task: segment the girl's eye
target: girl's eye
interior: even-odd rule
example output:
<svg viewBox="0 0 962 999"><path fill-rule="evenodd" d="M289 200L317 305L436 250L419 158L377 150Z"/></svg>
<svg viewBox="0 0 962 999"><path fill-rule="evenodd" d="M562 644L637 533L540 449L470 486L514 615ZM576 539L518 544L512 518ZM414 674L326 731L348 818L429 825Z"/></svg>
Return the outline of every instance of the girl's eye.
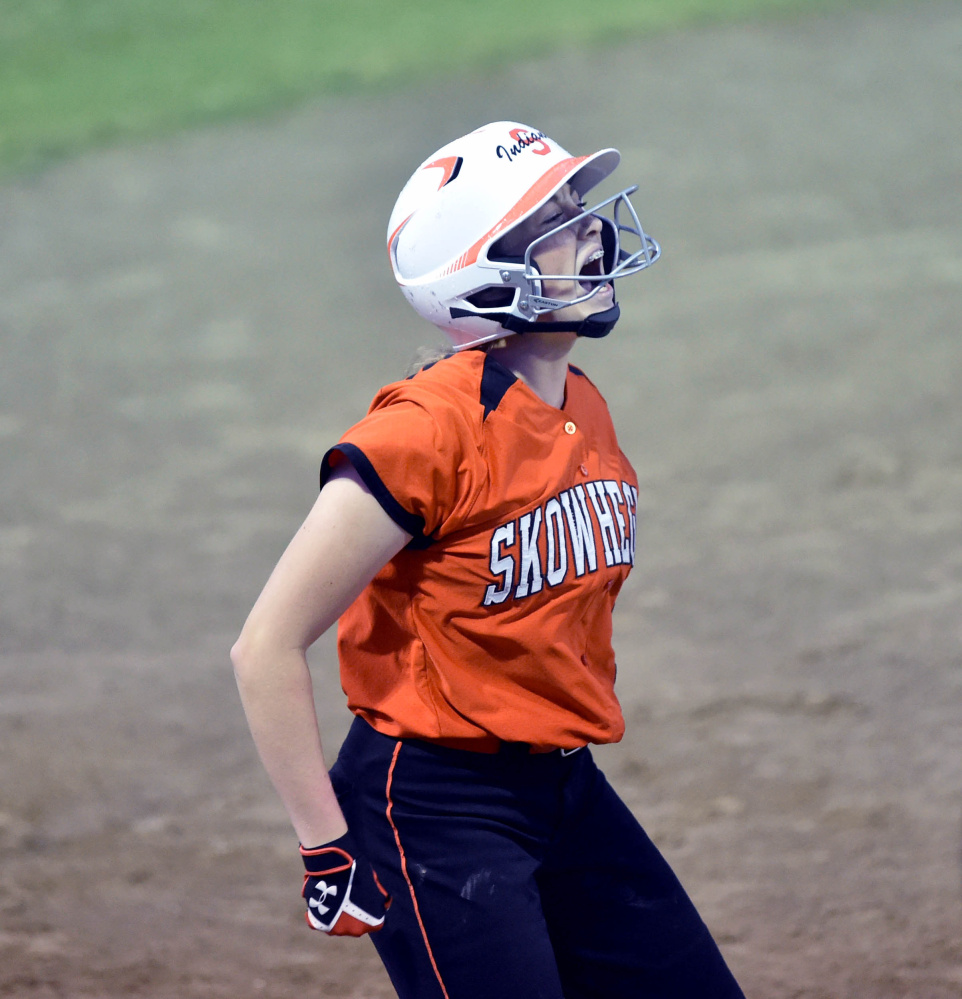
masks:
<svg viewBox="0 0 962 999"><path fill-rule="evenodd" d="M560 221L563 217L563 212L559 212L543 219L542 224L546 225L554 223Z"/></svg>

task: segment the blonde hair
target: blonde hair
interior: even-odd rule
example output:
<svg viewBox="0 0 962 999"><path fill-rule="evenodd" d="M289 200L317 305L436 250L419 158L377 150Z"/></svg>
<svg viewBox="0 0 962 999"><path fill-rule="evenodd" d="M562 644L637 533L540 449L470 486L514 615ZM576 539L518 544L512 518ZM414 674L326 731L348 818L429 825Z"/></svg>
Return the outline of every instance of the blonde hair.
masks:
<svg viewBox="0 0 962 999"><path fill-rule="evenodd" d="M430 365L451 356L455 353L453 348L440 345L419 347L404 373L407 378L413 375Z"/></svg>
<svg viewBox="0 0 962 999"><path fill-rule="evenodd" d="M405 377L410 377L430 365L454 355L456 352L452 347L443 345L423 346L418 348L405 373ZM505 338L491 341L469 349L484 352L504 345Z"/></svg>

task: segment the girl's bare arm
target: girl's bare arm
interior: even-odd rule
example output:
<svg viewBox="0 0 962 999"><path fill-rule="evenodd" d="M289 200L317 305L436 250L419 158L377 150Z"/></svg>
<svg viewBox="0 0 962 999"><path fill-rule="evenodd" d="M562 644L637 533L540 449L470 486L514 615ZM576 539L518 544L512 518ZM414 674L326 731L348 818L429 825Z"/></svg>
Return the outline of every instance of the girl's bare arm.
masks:
<svg viewBox="0 0 962 999"><path fill-rule="evenodd" d="M343 463L325 485L305 521L282 556L254 606L230 655L250 730L265 767L286 808L301 843L310 846L326 843L342 835L348 829L332 790L322 752L306 651L337 619L373 577L412 537L390 519L350 465Z"/></svg>

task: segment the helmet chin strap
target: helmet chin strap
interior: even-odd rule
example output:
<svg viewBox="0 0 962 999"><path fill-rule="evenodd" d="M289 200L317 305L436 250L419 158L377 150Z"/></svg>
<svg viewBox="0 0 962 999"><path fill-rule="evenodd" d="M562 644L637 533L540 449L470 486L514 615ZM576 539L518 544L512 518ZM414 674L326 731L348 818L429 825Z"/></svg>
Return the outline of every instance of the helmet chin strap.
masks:
<svg viewBox="0 0 962 999"><path fill-rule="evenodd" d="M490 314L485 317L498 320L502 327L517 335L532 332L573 332L580 336L594 339L603 338L609 334L620 317L620 305L614 304L611 308L591 315L581 320L559 321L529 321L506 313Z"/></svg>

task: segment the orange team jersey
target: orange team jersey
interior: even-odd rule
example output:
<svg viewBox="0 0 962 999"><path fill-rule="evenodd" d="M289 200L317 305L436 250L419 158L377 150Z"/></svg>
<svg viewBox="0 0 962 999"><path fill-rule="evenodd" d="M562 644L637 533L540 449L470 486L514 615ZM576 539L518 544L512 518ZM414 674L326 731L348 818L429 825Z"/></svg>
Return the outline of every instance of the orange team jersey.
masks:
<svg viewBox="0 0 962 999"><path fill-rule="evenodd" d="M384 510L414 538L375 577L339 620L338 643L342 683L351 710L385 735L423 739L491 752L501 740L564 748L620 740L625 726L614 688L616 667L611 641L613 603L634 561L638 479L618 445L606 402L579 369L569 366L563 410L550 406L506 368L481 351L453 355L379 391L368 412L323 458L322 486L334 465L349 459Z"/></svg>

